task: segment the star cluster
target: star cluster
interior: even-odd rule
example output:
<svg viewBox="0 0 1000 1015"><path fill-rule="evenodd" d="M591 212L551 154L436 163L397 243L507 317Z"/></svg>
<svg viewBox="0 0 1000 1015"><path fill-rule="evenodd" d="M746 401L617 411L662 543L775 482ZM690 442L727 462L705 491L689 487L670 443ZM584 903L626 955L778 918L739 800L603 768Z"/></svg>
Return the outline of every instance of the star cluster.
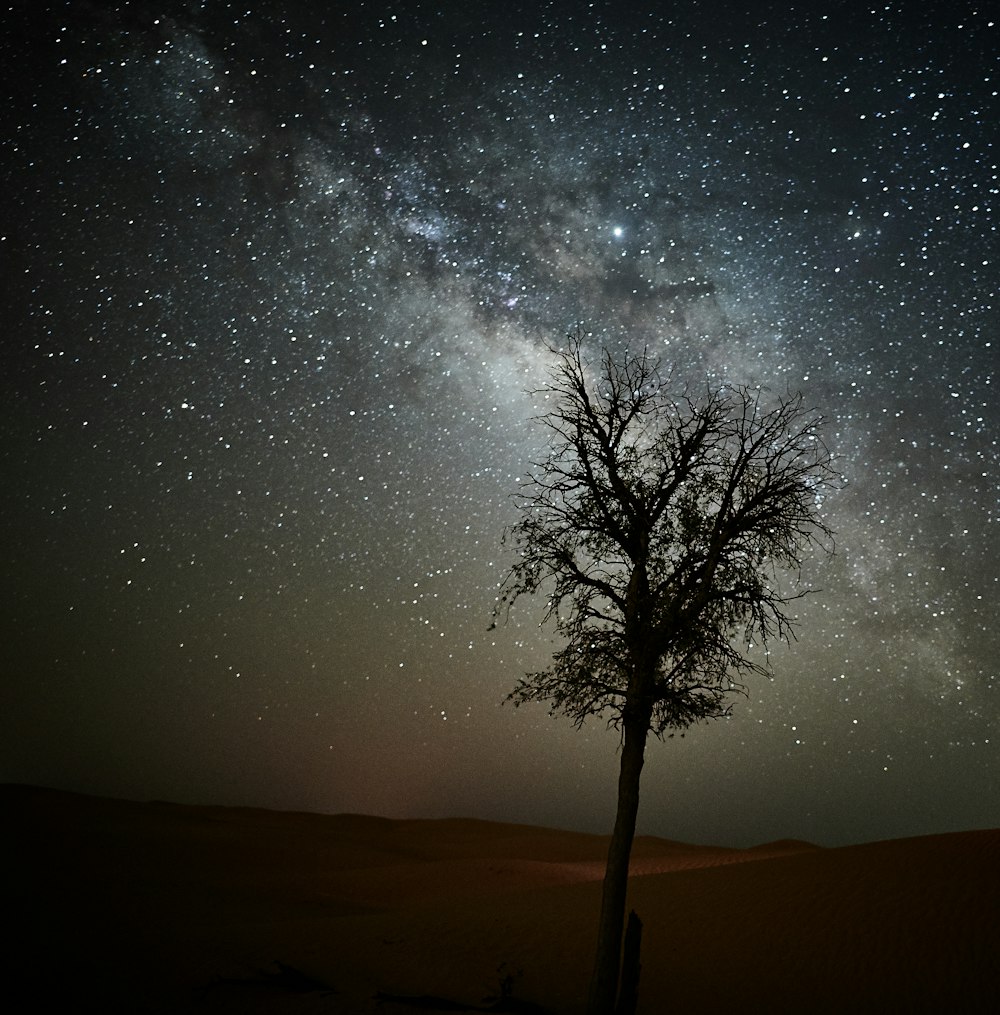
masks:
<svg viewBox="0 0 1000 1015"><path fill-rule="evenodd" d="M401 815L465 814L607 831L612 817L616 736L598 721L578 732L543 711L500 706L521 671L545 665L555 643L527 605L489 632L517 481L539 451L548 348L581 321L598 347L652 347L679 377L801 391L824 415L848 485L824 507L838 553L810 561L797 642L773 651L775 678L736 702L735 717L649 749L640 824L657 835L738 844L791 835L832 843L996 824L998 635L997 216L998 28L984 5L627 4L350 4L137 2L12 4L1 17L0 66L10 100L0 151L3 346L4 696L0 777L122 795Z"/></svg>

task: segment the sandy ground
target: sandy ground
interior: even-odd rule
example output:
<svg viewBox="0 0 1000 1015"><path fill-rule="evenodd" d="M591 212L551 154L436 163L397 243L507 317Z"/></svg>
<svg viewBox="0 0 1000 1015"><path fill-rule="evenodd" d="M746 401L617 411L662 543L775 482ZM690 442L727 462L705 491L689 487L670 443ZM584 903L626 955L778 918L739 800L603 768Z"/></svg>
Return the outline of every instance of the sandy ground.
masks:
<svg viewBox="0 0 1000 1015"><path fill-rule="evenodd" d="M385 1013L432 1010L374 995L436 996L473 1006L498 993L509 976L514 996L557 1015L582 1013L589 976L606 838L556 830L469 820L412 821L114 801L26 787L1 786L3 911L15 944L3 951L4 996L14 1001L8 1011ZM824 849L790 840L748 850L693 846L648 837L636 840L630 901L644 922L639 1010L643 1013L951 1013L993 1011L1000 992L1000 829Z"/></svg>

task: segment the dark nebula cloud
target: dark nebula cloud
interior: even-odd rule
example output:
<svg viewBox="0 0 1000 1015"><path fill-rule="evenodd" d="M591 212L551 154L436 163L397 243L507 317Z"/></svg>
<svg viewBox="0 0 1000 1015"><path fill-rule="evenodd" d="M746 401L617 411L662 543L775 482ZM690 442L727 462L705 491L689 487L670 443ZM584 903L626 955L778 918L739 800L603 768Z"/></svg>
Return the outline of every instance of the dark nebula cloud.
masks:
<svg viewBox="0 0 1000 1015"><path fill-rule="evenodd" d="M998 824L998 428L996 415L998 27L982 5L723 5L198 3L163 3L13 3L2 17L0 69L9 99L2 142L3 493L5 604L0 778L129 796L404 815L463 814L607 831L613 811L616 733L499 705L521 671L546 664L554 643L526 603L507 626L488 632L516 485L543 438L533 423L554 342L582 321L598 347L652 346L680 379L745 382L798 391L825 413L849 486L823 508L838 536L836 557L810 561L797 643L774 651L775 678L736 703L735 718L649 748L640 825L673 838L740 844L791 835L833 843Z"/></svg>

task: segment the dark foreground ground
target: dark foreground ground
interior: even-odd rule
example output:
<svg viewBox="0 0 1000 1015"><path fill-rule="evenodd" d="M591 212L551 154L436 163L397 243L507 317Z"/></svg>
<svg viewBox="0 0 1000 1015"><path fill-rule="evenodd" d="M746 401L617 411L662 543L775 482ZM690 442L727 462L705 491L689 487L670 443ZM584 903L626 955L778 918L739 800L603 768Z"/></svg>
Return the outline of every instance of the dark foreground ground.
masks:
<svg viewBox="0 0 1000 1015"><path fill-rule="evenodd" d="M0 1007L7 1011L386 1013L487 1008L579 1015L586 995L606 838L554 830L467 820L411 821L113 801L27 787L1 785L3 920L14 944L4 950ZM954 1013L994 1011L1000 992L1000 829L826 849L789 841L747 851L695 846L648 838L636 843L630 903L644 920L640 1013Z"/></svg>

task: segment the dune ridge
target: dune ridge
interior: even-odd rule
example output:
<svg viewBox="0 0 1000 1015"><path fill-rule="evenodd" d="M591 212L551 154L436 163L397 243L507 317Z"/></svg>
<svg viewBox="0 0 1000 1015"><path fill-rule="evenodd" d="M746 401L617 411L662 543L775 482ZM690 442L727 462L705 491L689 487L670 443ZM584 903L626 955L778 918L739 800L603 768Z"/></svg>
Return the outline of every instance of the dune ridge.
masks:
<svg viewBox="0 0 1000 1015"><path fill-rule="evenodd" d="M22 786L0 786L5 826L4 903L20 946L8 957L8 983L16 984L26 1010L98 996L105 1011L400 1012L409 1009L385 996L435 996L478 1005L509 975L515 994L557 1014L583 1012L607 837L471 819L410 820L118 801ZM992 1010L1000 979L1000 830L982 830L829 849L787 839L744 850L692 845L643 835L636 840L629 901L644 921L640 1012L924 1012ZM308 979L283 978L276 960Z"/></svg>

